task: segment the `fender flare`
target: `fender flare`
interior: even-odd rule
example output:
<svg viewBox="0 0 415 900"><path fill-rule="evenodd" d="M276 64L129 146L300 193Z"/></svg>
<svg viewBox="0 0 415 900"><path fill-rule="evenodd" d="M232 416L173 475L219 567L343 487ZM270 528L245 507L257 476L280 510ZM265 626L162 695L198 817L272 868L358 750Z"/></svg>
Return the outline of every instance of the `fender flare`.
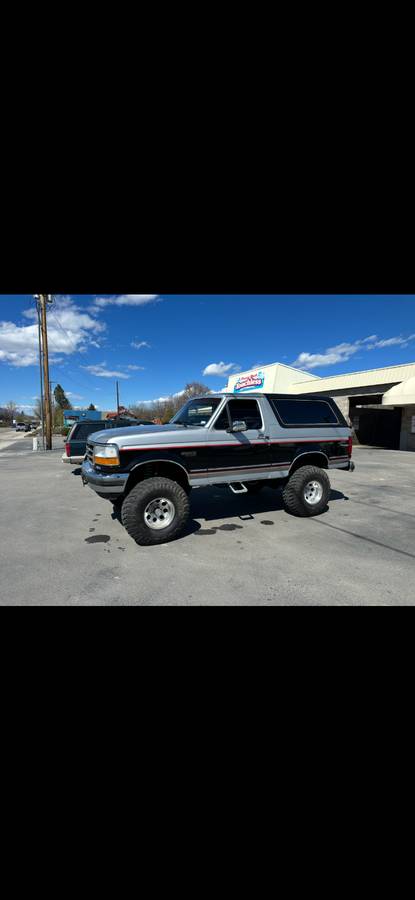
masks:
<svg viewBox="0 0 415 900"><path fill-rule="evenodd" d="M289 477L292 473L293 467L296 466L297 461L302 457L307 456L322 456L325 462L324 468L328 470L329 468L329 460L327 454L321 450L317 450L311 449L309 450L303 451L295 456L289 469Z"/></svg>

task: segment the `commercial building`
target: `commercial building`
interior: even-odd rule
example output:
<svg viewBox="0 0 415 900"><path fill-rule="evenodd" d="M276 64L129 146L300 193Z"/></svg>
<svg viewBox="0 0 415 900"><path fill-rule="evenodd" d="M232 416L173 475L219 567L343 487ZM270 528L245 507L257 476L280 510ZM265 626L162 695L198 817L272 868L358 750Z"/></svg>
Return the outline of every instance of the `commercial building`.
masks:
<svg viewBox="0 0 415 900"><path fill-rule="evenodd" d="M106 417L106 414L98 410L78 409L73 409L69 410L64 410L64 425L69 426L73 425L83 420L94 421L100 421Z"/></svg>
<svg viewBox="0 0 415 900"><path fill-rule="evenodd" d="M230 376L227 389L238 394L254 391L305 395L310 397L327 396L333 397L343 413L350 421L358 443L395 449L415 451L415 363L375 369L340 375L319 377L277 362L262 368Z"/></svg>
<svg viewBox="0 0 415 900"><path fill-rule="evenodd" d="M117 416L121 415L133 417L133 414L129 412L129 410L121 405L118 411L107 411L83 409L78 409L64 410L64 425L68 427L84 420L93 421L100 421L117 418Z"/></svg>

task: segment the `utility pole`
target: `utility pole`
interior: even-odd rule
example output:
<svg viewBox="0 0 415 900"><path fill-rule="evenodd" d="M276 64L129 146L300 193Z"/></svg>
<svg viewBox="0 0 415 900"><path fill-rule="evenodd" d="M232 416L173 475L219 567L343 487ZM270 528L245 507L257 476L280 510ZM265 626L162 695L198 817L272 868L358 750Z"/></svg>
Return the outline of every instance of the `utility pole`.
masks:
<svg viewBox="0 0 415 900"><path fill-rule="evenodd" d="M52 422L51 399L49 372L48 335L47 334L47 315L46 310L48 304L53 303L50 295L44 294L39 295L40 315L40 320L43 355L43 377L45 405L46 443L46 450L52 450Z"/></svg>
<svg viewBox="0 0 415 900"><path fill-rule="evenodd" d="M44 411L44 402L43 379L42 347L41 344L41 327L40 300L40 295L35 295L37 313L38 317L38 330L39 352L40 381L40 410L42 434L42 447L45 451L45 434Z"/></svg>

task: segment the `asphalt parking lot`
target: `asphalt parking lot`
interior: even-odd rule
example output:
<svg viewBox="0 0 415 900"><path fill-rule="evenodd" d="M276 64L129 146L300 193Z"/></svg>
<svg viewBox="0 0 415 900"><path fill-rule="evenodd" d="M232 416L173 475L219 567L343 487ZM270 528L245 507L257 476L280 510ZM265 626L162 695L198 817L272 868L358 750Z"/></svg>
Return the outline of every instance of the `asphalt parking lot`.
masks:
<svg viewBox="0 0 415 900"><path fill-rule="evenodd" d="M415 454L358 447L354 452L355 473L331 472L332 496L328 512L315 519L294 519L283 510L280 493L267 488L257 496L234 496L226 489L202 488L192 493L191 520L187 533L174 543L150 548L139 548L125 532L111 505L83 486L78 470L61 463L61 450L47 454L30 452L31 438L0 450L1 505L0 528L1 604L24 605L323 605L409 605L414 604Z"/></svg>

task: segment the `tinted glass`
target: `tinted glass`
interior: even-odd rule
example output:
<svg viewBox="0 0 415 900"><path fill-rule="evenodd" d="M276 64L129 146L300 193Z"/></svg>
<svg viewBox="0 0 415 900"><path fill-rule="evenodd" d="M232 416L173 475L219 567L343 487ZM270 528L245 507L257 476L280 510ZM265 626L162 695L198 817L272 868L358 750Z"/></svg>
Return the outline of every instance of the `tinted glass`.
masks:
<svg viewBox="0 0 415 900"><path fill-rule="evenodd" d="M284 425L289 426L298 427L312 425L338 424L338 419L334 412L328 403L324 401L312 400L299 400L275 399L270 400L271 404Z"/></svg>
<svg viewBox="0 0 415 900"><path fill-rule="evenodd" d="M227 406L226 405L216 422L214 426L215 430L227 430L229 427L229 420L227 410Z"/></svg>
<svg viewBox="0 0 415 900"><path fill-rule="evenodd" d="M262 427L262 420L257 400L233 400L229 401L228 406L232 422L239 421L245 421L247 425L248 429L255 429L260 430Z"/></svg>
<svg viewBox="0 0 415 900"><path fill-rule="evenodd" d="M97 432L103 430L101 422L97 421L96 423L92 424L84 424L79 427L72 437L73 440L81 441L86 440L92 433Z"/></svg>
<svg viewBox="0 0 415 900"><path fill-rule="evenodd" d="M206 426L217 408L221 400L214 398L205 398L190 401L181 409L171 421L172 424L180 424L188 426L194 425L200 427Z"/></svg>

